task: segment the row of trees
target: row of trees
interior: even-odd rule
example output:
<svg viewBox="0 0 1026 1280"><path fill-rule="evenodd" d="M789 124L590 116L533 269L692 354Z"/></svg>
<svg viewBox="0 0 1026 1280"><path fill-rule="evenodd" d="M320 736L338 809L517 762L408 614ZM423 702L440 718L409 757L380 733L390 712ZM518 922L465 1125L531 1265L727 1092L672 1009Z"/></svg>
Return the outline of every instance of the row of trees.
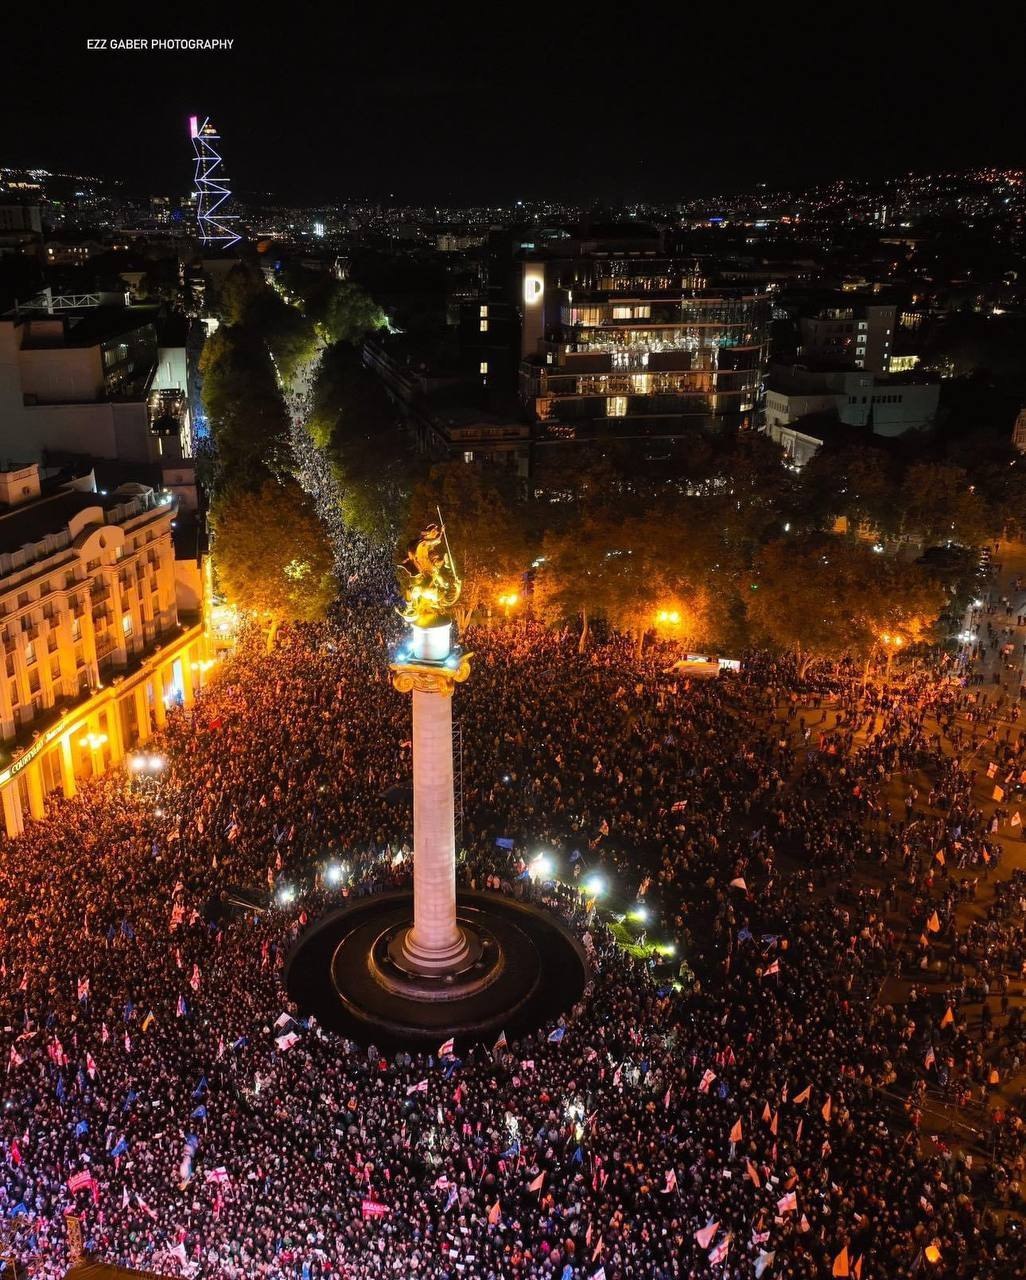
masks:
<svg viewBox="0 0 1026 1280"><path fill-rule="evenodd" d="M885 634L898 634L909 644L927 638L947 599L944 589L920 565L875 551L871 544L824 533L769 530L758 493L661 494L644 497L620 490L603 466L581 474L577 502L552 506L518 500L509 474L452 462L438 466L413 492L408 537L441 506L464 586L458 620L462 626L493 613L514 595L523 600L526 577L533 613L554 625L578 625L582 651L595 621L634 637L639 653L650 635L673 638L684 648L701 645L733 650L752 642L796 651L804 668L818 660L846 655L869 659Z"/></svg>
<svg viewBox="0 0 1026 1280"><path fill-rule="evenodd" d="M909 643L926 637L949 597L921 566L876 551L869 543L829 535L837 516L893 536L915 533L929 543L974 543L1026 515L1015 459L993 447L972 457L917 457L868 445L822 450L799 477L770 440L754 433L695 435L658 477L647 476L600 447L590 459L568 450L565 477L550 473L546 492L528 494L512 472L456 462L426 468L378 381L362 366L354 342L384 321L380 311L351 285L300 272L287 273L282 290L296 305L289 305L254 272L229 276L220 298L224 323L204 352L205 398L215 432L219 462L213 512L221 573L232 597L275 616L318 617L334 589L329 548L311 505L290 476L289 424L275 372L287 377L326 342L312 388L311 435L332 461L344 499L345 522L386 553L402 545L441 507L464 584L459 620L462 627L509 610L513 598L553 625L577 625L583 649L596 622L634 636L640 651L651 634L733 651L751 641L797 650L803 666L844 655L870 658L884 634L898 634Z"/></svg>
<svg viewBox="0 0 1026 1280"><path fill-rule="evenodd" d="M294 477L289 415L281 387L317 352L319 337L310 321L268 287L258 271L242 263L228 275L218 297L221 325L207 340L200 360L204 406L211 426L213 450L209 480L211 495L210 520L215 542L214 560L220 588L230 600L267 622L267 647L272 648L282 620L316 620L323 617L337 593L331 548L313 504Z"/></svg>

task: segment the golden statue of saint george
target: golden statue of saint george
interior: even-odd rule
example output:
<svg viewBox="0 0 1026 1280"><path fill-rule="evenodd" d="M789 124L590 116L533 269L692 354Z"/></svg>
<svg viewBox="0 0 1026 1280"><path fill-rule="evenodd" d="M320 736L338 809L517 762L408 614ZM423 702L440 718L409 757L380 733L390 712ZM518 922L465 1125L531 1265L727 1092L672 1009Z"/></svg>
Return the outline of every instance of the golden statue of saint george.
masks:
<svg viewBox="0 0 1026 1280"><path fill-rule="evenodd" d="M400 616L409 624L422 628L429 628L446 625L453 620L452 608L459 599L461 586L445 536L444 525L432 523L409 545L406 559L398 566L401 587L405 600L405 607L399 610Z"/></svg>

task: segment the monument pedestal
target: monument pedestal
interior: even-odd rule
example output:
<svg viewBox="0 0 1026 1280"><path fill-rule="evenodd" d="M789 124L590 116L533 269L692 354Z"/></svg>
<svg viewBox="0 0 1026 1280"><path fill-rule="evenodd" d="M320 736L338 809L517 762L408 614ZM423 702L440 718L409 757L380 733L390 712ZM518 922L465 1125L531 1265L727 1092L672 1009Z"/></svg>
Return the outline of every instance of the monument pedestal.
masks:
<svg viewBox="0 0 1026 1280"><path fill-rule="evenodd" d="M440 1035L481 1038L502 1030L530 1026L577 1000L586 977L584 953L562 925L532 907L484 894L456 894L452 699L455 686L469 678L471 656L452 644L451 608L458 598L460 586L440 525L430 527L412 547L406 564L408 637L391 664L395 689L412 694L413 800L413 893L363 898L316 923L297 943L287 965L286 982L297 1003L315 1013L321 1024L362 1040L428 1045Z"/></svg>

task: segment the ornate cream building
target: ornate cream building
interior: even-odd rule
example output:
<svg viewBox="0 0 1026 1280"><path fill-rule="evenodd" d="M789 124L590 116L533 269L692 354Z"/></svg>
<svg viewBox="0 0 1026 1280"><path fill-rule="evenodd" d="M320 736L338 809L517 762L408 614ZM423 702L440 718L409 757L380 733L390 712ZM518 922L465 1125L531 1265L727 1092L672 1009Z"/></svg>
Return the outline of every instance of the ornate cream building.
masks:
<svg viewBox="0 0 1026 1280"><path fill-rule="evenodd" d="M169 707L190 705L209 668L202 616L178 615L172 526L176 508L173 497L142 485L125 485L110 494L96 492L92 475L46 490L42 485L37 465L0 473L0 643L5 670L0 686L0 796L7 835L20 835L27 820L45 817L48 796L58 791L72 797L80 782L106 771L163 724Z"/></svg>

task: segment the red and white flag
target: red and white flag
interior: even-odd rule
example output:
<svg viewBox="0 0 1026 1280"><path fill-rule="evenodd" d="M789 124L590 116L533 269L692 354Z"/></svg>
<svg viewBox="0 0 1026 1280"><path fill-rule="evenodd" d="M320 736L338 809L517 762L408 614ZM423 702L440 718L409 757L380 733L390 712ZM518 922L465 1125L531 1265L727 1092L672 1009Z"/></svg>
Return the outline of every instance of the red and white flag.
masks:
<svg viewBox="0 0 1026 1280"><path fill-rule="evenodd" d="M719 1224L718 1220L712 1220L703 1228L695 1232L695 1238L701 1249L708 1249L719 1228Z"/></svg>
<svg viewBox="0 0 1026 1280"><path fill-rule="evenodd" d="M731 1237L727 1235L708 1253L708 1258L711 1265L716 1265L724 1261L728 1253Z"/></svg>
<svg viewBox="0 0 1026 1280"><path fill-rule="evenodd" d="M438 1057L443 1058L453 1056L454 1052L454 1038L449 1038L441 1045L438 1051Z"/></svg>

